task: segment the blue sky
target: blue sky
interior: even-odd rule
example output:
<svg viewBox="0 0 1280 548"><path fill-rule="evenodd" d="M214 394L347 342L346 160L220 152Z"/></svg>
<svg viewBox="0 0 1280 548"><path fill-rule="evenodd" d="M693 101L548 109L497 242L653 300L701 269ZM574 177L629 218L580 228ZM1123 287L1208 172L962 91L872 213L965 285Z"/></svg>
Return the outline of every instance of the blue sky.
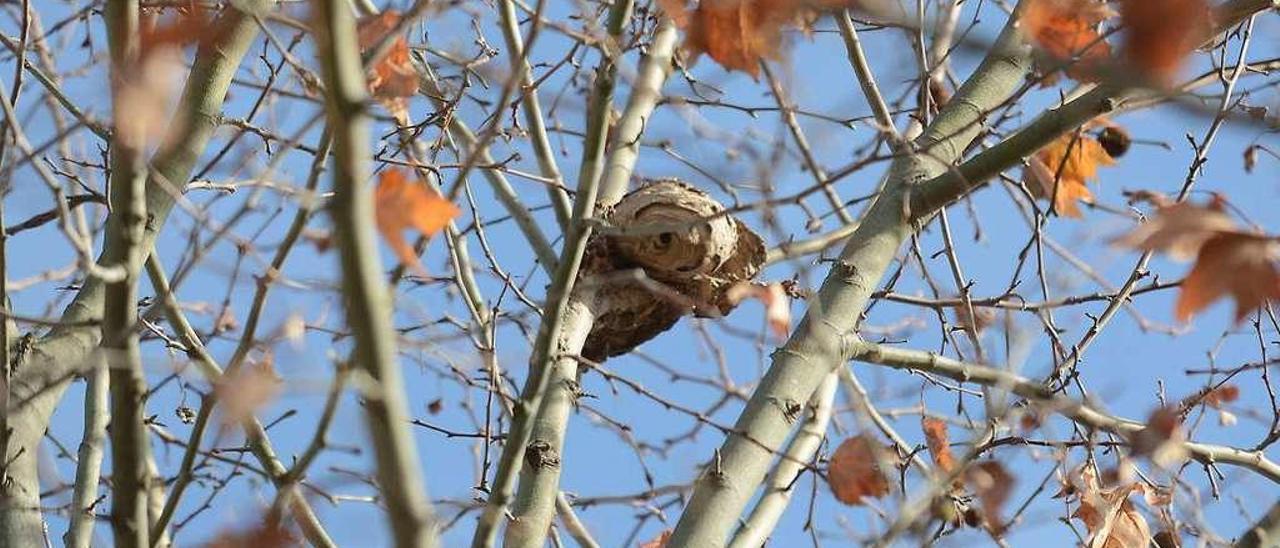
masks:
<svg viewBox="0 0 1280 548"><path fill-rule="evenodd" d="M631 426L637 444L658 446L693 429L693 419L593 374L582 385L590 396L571 420L562 488L581 497L626 494L688 482L722 441L710 426L665 452L635 449L599 416ZM1119 314L1085 356L1080 371L1098 404L1123 417L1142 418L1154 408L1159 389L1175 401L1203 386L1205 377L1183 375L1183 369L1258 361L1262 356L1252 330L1231 330L1230 305L1218 304L1175 336L1142 329L1130 314ZM272 291L261 333L269 335L294 314L311 325L303 345L274 344L276 368L285 380L285 394L259 414L265 423L296 410L269 431L286 462L308 443L336 361L351 348L323 330L343 326L335 256L303 244L289 257L283 283ZM776 114L761 111L756 118L729 108L665 106L648 122L646 141L667 141L675 152L737 188L744 203L759 199L766 184L784 195L812 184ZM472 414L484 416L484 391L460 388L457 378L479 376L479 355L445 319L467 321L454 287L438 282L397 287L397 327L425 326L405 336L403 360L413 416L444 428L473 433ZM655 363L694 377L716 377L721 366L706 341L714 341L735 384L747 387L760 375L777 340L765 334L760 305L748 302L724 320L683 320L680 326L606 365L667 399L704 412L720 399L720 390L673 378ZM225 220L251 198L261 201L232 231L256 245L241 261L230 242L217 243L177 291L200 329L208 331L224 298L241 321L259 275L298 204L288 194L244 188L232 196L196 191L187 197L213 218ZM1115 118L1136 140L1167 143L1168 148L1140 144L1116 166L1101 170L1098 203L1124 212L1123 190L1177 191L1194 154L1185 135L1201 140L1211 118L1164 106ZM975 296L999 295L1012 277L1016 256L1031 234L1004 189L993 185L949 211L957 247ZM808 110L845 120L870 114L829 19L811 39L792 32L784 61L774 65L793 101ZM1270 233L1280 233L1276 160L1264 155L1250 175L1240 156L1251 143L1276 144L1260 124L1232 121L1221 132L1192 196L1198 201L1217 190ZM447 520L475 496L478 443L417 428L415 432L430 495ZM776 546L805 545L810 537L803 528L812 507L818 537L835 545L851 534L872 535L887 525L871 511L838 505L820 482L811 498L814 475L807 475L774 537ZM1086 208L1083 220L1052 218L1044 230L1116 287L1124 282L1138 255L1105 244L1133 221L1102 209ZM1193 464L1181 477L1204 498L1179 502L1202 513L1216 534L1231 537L1262 511L1280 489L1241 470L1223 467L1221 500L1210 499L1204 473ZM312 468L311 480L331 495L366 497L374 491L347 472L369 473L372 463L358 403L349 393L330 432L331 449ZM958 420L956 396L903 373L860 364L854 367L882 409L905 411L894 423L909 440L920 443L918 406ZM580 508L580 516L604 546L647 540L676 521L680 508L666 495L641 503ZM68 80L66 89L87 110L106 120L104 64L76 45L91 32L97 54L106 49L98 17L68 25L52 42L68 45L58 64L86 69ZM192 543L256 518L275 492L250 475L233 480L178 537ZM1229 428L1207 415L1192 437L1207 442L1251 446L1267 432L1271 408L1258 373L1240 376L1241 400L1231 407L1241 421ZM334 538L343 546L374 546L388 543L381 510L367 500L313 501ZM52 223L9 240L10 281L71 264L74 256ZM911 50L896 30L864 32L874 71L890 99L904 93L915 71ZM864 122L851 127L800 117L815 153L829 172L851 161L876 131ZM913 348L939 350L938 321L924 310L881 302L865 321L871 329L894 328L891 338ZM767 85L703 59L688 70L708 96L743 105L774 106ZM512 223L489 226L486 233L501 264L536 300L547 282ZM1040 498L1008 539L1012 545L1072 546L1062 502ZM411 42L449 51L469 57L477 52L466 15L460 8L414 29ZM994 453L1018 478L1011 507L1030 497L1053 466L1050 451L1010 446ZM541 85L552 127L577 130L582 124L582 100L560 69ZM8 224L49 208L51 197L24 167L15 173L4 206ZM196 404L204 383L187 374L190 391L173 382L156 392L147 406L176 435L185 439L187 428L174 414L175 406ZM635 174L642 178L679 176L729 201L716 183L654 147L645 147ZM207 177L214 181L250 179L269 161L259 139L249 136ZM28 316L53 316L69 279L33 284L14 295L15 310ZM314 103L279 98L255 122L290 136L312 116ZM499 329L498 361L522 382L532 333L509 323ZM473 233L470 246L488 301L536 328L526 309L490 273ZM75 383L62 402L49 432L73 451L80 434L83 383ZM1051 369L1048 343L1031 316L1011 320L1030 345L1020 369L1034 379ZM1056 256L1045 254L1052 297L1103 290ZM179 211L170 220L157 249L171 269L191 241L193 216ZM793 206L778 210L777 231L767 231L759 213L743 216L772 243L806 235L804 214ZM1054 312L1065 341L1077 341L1106 303L1090 303ZM761 277L778 281L798 275L803 287L817 287L827 267L808 258L772 266ZM558 33L544 32L532 55L538 77L565 55L570 43ZM1174 292L1159 292L1134 299L1146 320L1171 326ZM836 189L846 198L869 194L886 166L881 161L840 181ZM967 5L962 26L981 8L972 39L989 41L1004 19L995 5ZM154 382L181 366L181 357L152 342L144 348L145 364ZM1014 129L1054 102L1069 80L1057 87L1033 91L1007 129ZM1249 59L1275 56L1276 19L1259 18ZM495 99L508 66L505 52L479 69L491 85L472 88L475 95ZM496 140L495 158L521 153L513 168L536 173L535 158L519 138ZM300 187L310 158L294 152L269 180ZM480 176L471 175L479 216L488 221L505 215ZM75 467L45 443L46 483L70 480ZM570 185L579 160L573 135L552 135ZM432 275L450 276L443 241L433 241L423 261ZM254 45L242 74L262 80L261 52L275 63L274 47ZM226 113L243 117L257 92L234 86ZM462 516L444 537L450 547L468 541L475 512ZM40 6L47 27L85 4L62 1ZM74 155L95 160L101 142L81 131L71 143ZM846 408L829 434L828 450L859 426ZM513 177L515 187L531 207L546 204L539 184ZM731 425L743 403L733 399L706 414L716 424ZM1164 280L1179 279L1189 265L1157 259L1150 268ZM178 513L179 520L200 507L212 483L189 491ZM897 287L898 292L929 294L913 263ZM34 143L53 135L46 111L25 125ZM983 534L967 531L942 539L944 545L965 546L990 542ZM926 257L943 248L936 224L923 232L919 241ZM181 460L181 450L156 443L156 459L168 471ZM925 261L942 287L953 291L944 256ZM1004 334L993 328L982 339L994 359L1003 360ZM633 52L623 65L624 81L613 102L622 107L637 60ZM663 89L668 97L692 97L689 82L677 74ZM1041 297L1033 267L1022 272L1020 291L1038 301ZM210 341L215 357L228 359L238 331ZM964 78L978 59L957 52L953 72ZM484 120L473 102L459 112L474 128ZM38 102L39 85L28 82L20 111ZM1250 94L1249 105L1275 106L1273 91ZM421 98L410 104L413 119L422 120L432 108ZM550 17L562 18L578 4L550 2ZM494 19L487 5L465 4L487 23ZM555 234L549 209L536 213L547 233ZM1054 420L1042 436L1064 435L1066 423ZM503 44L497 28L483 27L489 45ZM235 447L240 436L227 430L217 446ZM51 533L60 538L66 521L50 515ZM2 81L12 81L13 60L0 62ZM1247 91L1270 81L1254 75L1240 86ZM309 42L294 53L306 63L314 61ZM900 491L876 504L890 510L902 499ZM964 406L980 420L981 402L967 397ZM285 88L298 90L296 74L284 69ZM319 215L309 227L325 231L330 221ZM964 442L968 431L952 428L953 442ZM1197 54L1195 68L1209 67L1209 55ZM443 410L433 416L426 407L438 398ZM780 142L789 147L780 160L772 156ZM63 505L70 496L58 495L45 506ZM463 226L471 223L472 209L464 204ZM306 11L293 5L286 12L301 19ZM823 214L827 206L816 198L808 203ZM3 19L3 32L13 34L12 18ZM214 148L234 133L225 127ZM96 171L85 180L101 189ZM837 225L828 215L823 231ZM210 469L219 478L230 468Z"/></svg>

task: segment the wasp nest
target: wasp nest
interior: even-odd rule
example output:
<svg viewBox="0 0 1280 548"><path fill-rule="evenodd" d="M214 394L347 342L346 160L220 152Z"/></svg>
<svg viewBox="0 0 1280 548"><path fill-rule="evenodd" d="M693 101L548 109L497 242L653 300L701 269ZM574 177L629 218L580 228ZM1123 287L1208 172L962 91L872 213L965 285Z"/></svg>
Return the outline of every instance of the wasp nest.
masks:
<svg viewBox="0 0 1280 548"><path fill-rule="evenodd" d="M730 286L752 279L764 264L765 248L759 236L737 219L725 213L725 207L700 190L675 180L660 180L627 194L605 217L610 228L590 239L582 271L584 285L594 288L596 318L581 355L596 362L625 353L673 326L686 313L712 318L730 312L735 305L725 296Z"/></svg>

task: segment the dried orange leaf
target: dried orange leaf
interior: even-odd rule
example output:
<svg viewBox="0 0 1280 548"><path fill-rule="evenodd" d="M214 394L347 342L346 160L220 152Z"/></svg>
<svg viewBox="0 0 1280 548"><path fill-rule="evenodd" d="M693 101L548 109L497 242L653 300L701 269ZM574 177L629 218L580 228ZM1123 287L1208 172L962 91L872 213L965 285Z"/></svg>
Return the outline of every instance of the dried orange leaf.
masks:
<svg viewBox="0 0 1280 548"><path fill-rule="evenodd" d="M661 532L658 536L651 540L640 545L639 548L665 548L673 532L670 528Z"/></svg>
<svg viewBox="0 0 1280 548"><path fill-rule="evenodd" d="M395 118L403 123L407 122L407 99L418 93L419 85L419 76L411 62L407 42L404 36L397 36L381 58L376 59L368 77L368 85L371 93L388 108ZM402 16L398 11L389 10L364 18L358 23L358 40L362 53L368 53L372 48L376 48L399 26Z"/></svg>
<svg viewBox="0 0 1280 548"><path fill-rule="evenodd" d="M266 354L257 360L248 362L239 370L220 379L214 387L219 399L223 413L223 421L227 424L236 424L251 417L261 408L277 398L282 391L283 383L275 371L272 354Z"/></svg>
<svg viewBox="0 0 1280 548"><path fill-rule="evenodd" d="M404 230L412 228L429 237L439 231L460 213L457 207L423 183L409 181L402 170L390 169L381 173L375 195L375 217L378 230L395 252L402 264L422 271L413 247L406 241L403 234Z"/></svg>
<svg viewBox="0 0 1280 548"><path fill-rule="evenodd" d="M996 322L996 313L994 309L990 307L976 306L967 306L962 303L953 307L956 319L956 325L961 328L967 330L972 330L976 332L981 332ZM970 308L972 308L972 316L970 313Z"/></svg>
<svg viewBox="0 0 1280 548"><path fill-rule="evenodd" d="M113 67L113 128L120 142L131 149L141 149L162 136L169 124L170 114L180 86L180 77L183 71L182 48L209 38L216 28L203 9L197 8L171 18L162 25L152 10L142 13L139 35L139 49L137 57L129 60L122 66Z"/></svg>
<svg viewBox="0 0 1280 548"><path fill-rule="evenodd" d="M205 548L240 548L244 547L265 548L281 548L302 546L295 533L283 525L278 517L272 514L252 529L240 531L223 531L205 545Z"/></svg>
<svg viewBox="0 0 1280 548"><path fill-rule="evenodd" d="M1208 206L1180 203L1161 208L1155 218L1114 240L1115 244L1140 250L1164 252L1181 259L1196 257L1193 269L1182 282L1174 316L1184 322L1217 300L1229 294L1236 302L1235 320L1239 322L1252 311L1272 300L1280 299L1280 242L1276 238L1239 231L1232 219L1224 212L1220 199L1216 198Z"/></svg>
<svg viewBox="0 0 1280 548"><path fill-rule="evenodd" d="M1099 166L1111 166L1116 162L1097 140L1091 137L1068 134L1059 138L1039 151L1028 161L1028 167L1024 172L1024 181L1035 196L1045 199L1053 199L1055 212L1066 217L1078 218L1082 215L1076 203L1080 201L1093 202L1092 194L1085 184L1096 177Z"/></svg>
<svg viewBox="0 0 1280 548"><path fill-rule="evenodd" d="M1134 484L1129 486L1082 494L1080 506L1072 516L1083 521L1090 534L1087 546L1091 548L1128 548L1149 546L1151 534L1146 520L1128 498L1130 494L1135 488Z"/></svg>
<svg viewBox="0 0 1280 548"><path fill-rule="evenodd" d="M877 498L888 494L890 485L888 478L880 466L881 452L874 438L865 434L844 440L831 457L827 474L828 482L836 499L848 505L861 505L865 497Z"/></svg>
<svg viewBox="0 0 1280 548"><path fill-rule="evenodd" d="M921 425L927 445L935 463L941 470L950 474L955 468L955 459L950 449L948 432L946 423L942 420L926 416L922 418Z"/></svg>
<svg viewBox="0 0 1280 548"><path fill-rule="evenodd" d="M1235 232L1223 232L1206 241L1201 247L1194 267L1182 283L1174 315L1180 321L1185 321L1223 296L1229 295L1236 301L1235 322L1241 321L1250 313L1269 301L1280 299L1280 270L1275 263L1280 256L1280 242L1271 237Z"/></svg>
<svg viewBox="0 0 1280 548"><path fill-rule="evenodd" d="M1002 523L1001 513L1003 507L1012 491L1015 478L998 462L989 460L976 463L965 470L964 477L965 482L974 492L980 504L985 520L989 527L998 528Z"/></svg>
<svg viewBox="0 0 1280 548"><path fill-rule="evenodd" d="M684 0L659 0L659 6L675 24L686 31L684 49L693 57L705 53L727 70L740 70L758 79L761 60L780 58L783 28L794 25L807 26L823 11L857 6L863 3L857 0L700 0L695 8L690 9Z"/></svg>
<svg viewBox="0 0 1280 548"><path fill-rule="evenodd" d="M1154 218L1140 225L1127 234L1112 240L1115 245L1146 251L1154 251L1166 253L1180 260L1188 260L1196 256L1203 244L1220 233L1236 230L1236 223L1223 211L1220 203L1216 202L1204 207L1184 202L1160 208Z"/></svg>
<svg viewBox="0 0 1280 548"><path fill-rule="evenodd" d="M1148 456L1155 465L1167 468L1181 463L1188 457L1185 446L1186 434L1182 426L1182 418L1178 410L1168 407L1163 407L1154 411L1150 416L1145 427L1129 436L1131 453L1135 456Z"/></svg>
<svg viewBox="0 0 1280 548"><path fill-rule="evenodd" d="M1228 384L1214 388L1204 395L1202 402L1206 405L1216 409L1220 408L1226 404L1231 403L1237 400L1240 392L1239 387L1235 385Z"/></svg>
<svg viewBox="0 0 1280 548"><path fill-rule="evenodd" d="M1128 62L1157 84L1168 85L1176 74L1186 56L1208 38L1213 27L1211 10L1204 0L1124 0L1121 4L1121 18L1127 33L1123 51Z"/></svg>
<svg viewBox="0 0 1280 548"><path fill-rule="evenodd" d="M1064 71L1069 77L1083 81L1092 81L1099 65L1110 57L1110 47L1097 31L1098 23L1115 14L1104 3L1093 0L1031 0L1020 19L1020 24L1032 41L1057 65L1069 62Z"/></svg>
<svg viewBox="0 0 1280 548"><path fill-rule="evenodd" d="M790 308L790 299L783 285L779 283L761 284L742 282L730 288L726 296L730 303L736 304L747 298L754 298L759 300L766 306L766 320L770 328L777 337L784 338L789 334L791 321Z"/></svg>

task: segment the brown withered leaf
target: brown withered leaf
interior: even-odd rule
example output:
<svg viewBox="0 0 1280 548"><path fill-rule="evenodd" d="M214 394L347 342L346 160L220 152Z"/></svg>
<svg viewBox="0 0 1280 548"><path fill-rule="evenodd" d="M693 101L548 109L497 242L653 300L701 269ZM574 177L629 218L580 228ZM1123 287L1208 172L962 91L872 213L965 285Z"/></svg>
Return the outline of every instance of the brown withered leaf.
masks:
<svg viewBox="0 0 1280 548"><path fill-rule="evenodd" d="M419 76L411 62L407 42L404 36L397 36L385 54L375 61L368 77L368 85L371 93L403 124L408 120L407 99L417 94L419 87ZM358 24L358 42L362 53L368 53L370 49L378 47L387 36L397 28L402 18L401 12L393 10L387 10L377 14L361 19Z"/></svg>
<svg viewBox="0 0 1280 548"><path fill-rule="evenodd" d="M236 424L253 416L258 410L278 397L283 387L283 382L275 372L273 356L269 352L256 360L247 361L239 370L228 374L218 381L214 387L220 401L224 424Z"/></svg>
<svg viewBox="0 0 1280 548"><path fill-rule="evenodd" d="M783 31L786 27L807 25L821 12L844 8L854 8L863 3L857 0L700 0L692 10L685 0L658 0L659 6L686 35L684 48L693 59L704 52L727 70L740 70L758 79L761 60L781 58Z"/></svg>
<svg viewBox="0 0 1280 548"><path fill-rule="evenodd" d="M213 326L213 330L214 334L219 334L239 330L239 323L233 309L228 306L224 306Z"/></svg>
<svg viewBox="0 0 1280 548"><path fill-rule="evenodd" d="M653 539L640 545L639 548L665 548L673 532L671 529L666 529Z"/></svg>
<svg viewBox="0 0 1280 548"><path fill-rule="evenodd" d="M289 548L302 546L300 540L292 530L282 524L276 513L272 513L256 526L247 530L224 530L219 533L205 545L205 548Z"/></svg>
<svg viewBox="0 0 1280 548"><path fill-rule="evenodd" d="M412 227L425 236L430 236L441 230L460 212L456 206L423 183L409 180L402 169L388 169L380 174L375 196L375 217L378 230L395 252L401 263L424 273L412 246L404 239L403 231Z"/></svg>
<svg viewBox="0 0 1280 548"><path fill-rule="evenodd" d="M1193 269L1182 282L1175 310L1175 317L1180 321L1185 321L1223 296L1231 296L1236 302L1235 321L1240 322L1249 314L1269 301L1280 299L1280 268L1276 267L1280 255L1280 242L1271 237L1237 232L1222 232L1206 241L1201 247Z"/></svg>
<svg viewBox="0 0 1280 548"><path fill-rule="evenodd" d="M1098 167L1115 165L1115 161L1097 140L1086 135L1067 134L1047 145L1030 158L1023 179L1029 190L1037 197L1054 201L1053 209L1062 216L1076 218L1082 217L1077 201L1092 202L1093 196L1086 183L1096 178Z"/></svg>
<svg viewBox="0 0 1280 548"><path fill-rule="evenodd" d="M1124 548L1147 547L1152 537L1146 520L1129 499L1129 495L1135 489L1134 484L1111 489L1081 493L1079 508L1071 516L1082 521L1091 535L1086 545L1090 548Z"/></svg>
<svg viewBox="0 0 1280 548"><path fill-rule="evenodd" d="M742 282L729 288L726 297L729 303L735 305L747 298L756 298L765 306L767 323L774 335L781 339L785 339L789 333L791 320L790 307L790 299L782 284L778 283L763 284L748 282Z"/></svg>
<svg viewBox="0 0 1280 548"><path fill-rule="evenodd" d="M1181 546L1181 542L1177 534L1170 530L1161 530L1153 536L1153 540L1158 548L1178 548Z"/></svg>
<svg viewBox="0 0 1280 548"><path fill-rule="evenodd" d="M1206 393L1202 399L1203 404L1218 410L1226 404L1234 402L1239 398L1240 391L1238 386L1230 384L1226 384L1217 387Z"/></svg>
<svg viewBox="0 0 1280 548"><path fill-rule="evenodd" d="M1238 230L1235 222L1225 213L1221 198L1216 196L1208 206L1180 203L1162 207L1154 218L1112 241L1117 245L1145 251L1163 252L1180 259L1195 257L1195 265L1182 283L1175 309L1175 318L1184 322L1223 296L1231 296L1236 302L1235 321L1239 322L1251 312L1269 301L1280 299L1280 242L1275 238Z"/></svg>
<svg viewBox="0 0 1280 548"><path fill-rule="evenodd" d="M946 422L932 417L924 416L921 421L921 426L926 443L935 463L943 472L950 473L955 469L955 458L950 449L948 432Z"/></svg>
<svg viewBox="0 0 1280 548"><path fill-rule="evenodd" d="M1123 0L1119 11L1126 31L1123 53L1129 64L1143 73L1146 78L1159 85L1169 85L1187 56L1209 37L1213 27L1211 10L1205 0Z"/></svg>
<svg viewBox="0 0 1280 548"><path fill-rule="evenodd" d="M861 505L865 497L876 498L886 495L890 489L889 479L880 466L880 460L883 456L874 438L864 434L844 440L831 457L827 473L827 480L836 499L848 505Z"/></svg>
<svg viewBox="0 0 1280 548"><path fill-rule="evenodd" d="M203 8L198 8L178 12L175 16L163 19L154 10L144 10L140 17L138 55L121 66L113 66L113 128L121 143L132 149L140 149L159 138L167 129L170 122L169 114L180 87L180 78L183 71L182 48L202 42L214 36L217 28Z"/></svg>
<svg viewBox="0 0 1280 548"><path fill-rule="evenodd" d="M1113 244L1143 251L1152 251L1164 253L1181 260L1188 260L1195 257L1204 243L1223 232L1236 230L1237 225L1223 210L1223 205L1218 198L1205 207L1185 202L1160 207L1155 217L1138 226L1128 233L1112 240Z"/></svg>
<svg viewBox="0 0 1280 548"><path fill-rule="evenodd" d="M1176 409L1169 407L1162 407L1152 412L1145 427L1129 436L1131 454L1140 457L1145 456L1158 466L1165 467L1175 466L1186 459L1187 455L1185 446L1186 434L1183 428L1181 415Z"/></svg>
<svg viewBox="0 0 1280 548"><path fill-rule="evenodd" d="M1115 14L1106 4L1095 0L1032 0L1025 9L1020 19L1020 24L1032 41L1056 66L1076 59L1065 67L1064 71L1069 77L1081 81L1093 81L1099 66L1111 57L1111 48L1097 31L1099 23Z"/></svg>
<svg viewBox="0 0 1280 548"><path fill-rule="evenodd" d="M965 482L974 493L978 500L987 526L998 532L1003 522L1001 515L1003 507L1012 491L1016 478L1006 470L1002 464L993 460L989 460L975 463L965 470L964 477Z"/></svg>
<svg viewBox="0 0 1280 548"><path fill-rule="evenodd" d="M971 318L970 308L962 303L953 307L956 319L956 325L963 329L971 329L980 333L995 323L996 319L996 312L994 308L975 305L971 307L973 312Z"/></svg>

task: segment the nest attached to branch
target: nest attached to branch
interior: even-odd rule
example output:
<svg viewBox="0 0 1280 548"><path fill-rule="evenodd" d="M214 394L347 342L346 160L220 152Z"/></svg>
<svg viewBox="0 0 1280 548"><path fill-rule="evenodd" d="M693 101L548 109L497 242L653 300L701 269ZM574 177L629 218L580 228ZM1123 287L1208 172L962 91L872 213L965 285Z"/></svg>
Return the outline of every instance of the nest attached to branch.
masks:
<svg viewBox="0 0 1280 548"><path fill-rule="evenodd" d="M582 351L582 356L596 362L625 353L673 326L684 315L690 313L703 317L717 317L728 313L736 306L727 296L728 289L738 283L751 280L760 270L766 257L762 239L743 223L725 212L725 207L704 192L676 180L658 180L624 196L605 217L609 229L592 237L588 244L582 270L583 286L594 291L595 322Z"/></svg>

